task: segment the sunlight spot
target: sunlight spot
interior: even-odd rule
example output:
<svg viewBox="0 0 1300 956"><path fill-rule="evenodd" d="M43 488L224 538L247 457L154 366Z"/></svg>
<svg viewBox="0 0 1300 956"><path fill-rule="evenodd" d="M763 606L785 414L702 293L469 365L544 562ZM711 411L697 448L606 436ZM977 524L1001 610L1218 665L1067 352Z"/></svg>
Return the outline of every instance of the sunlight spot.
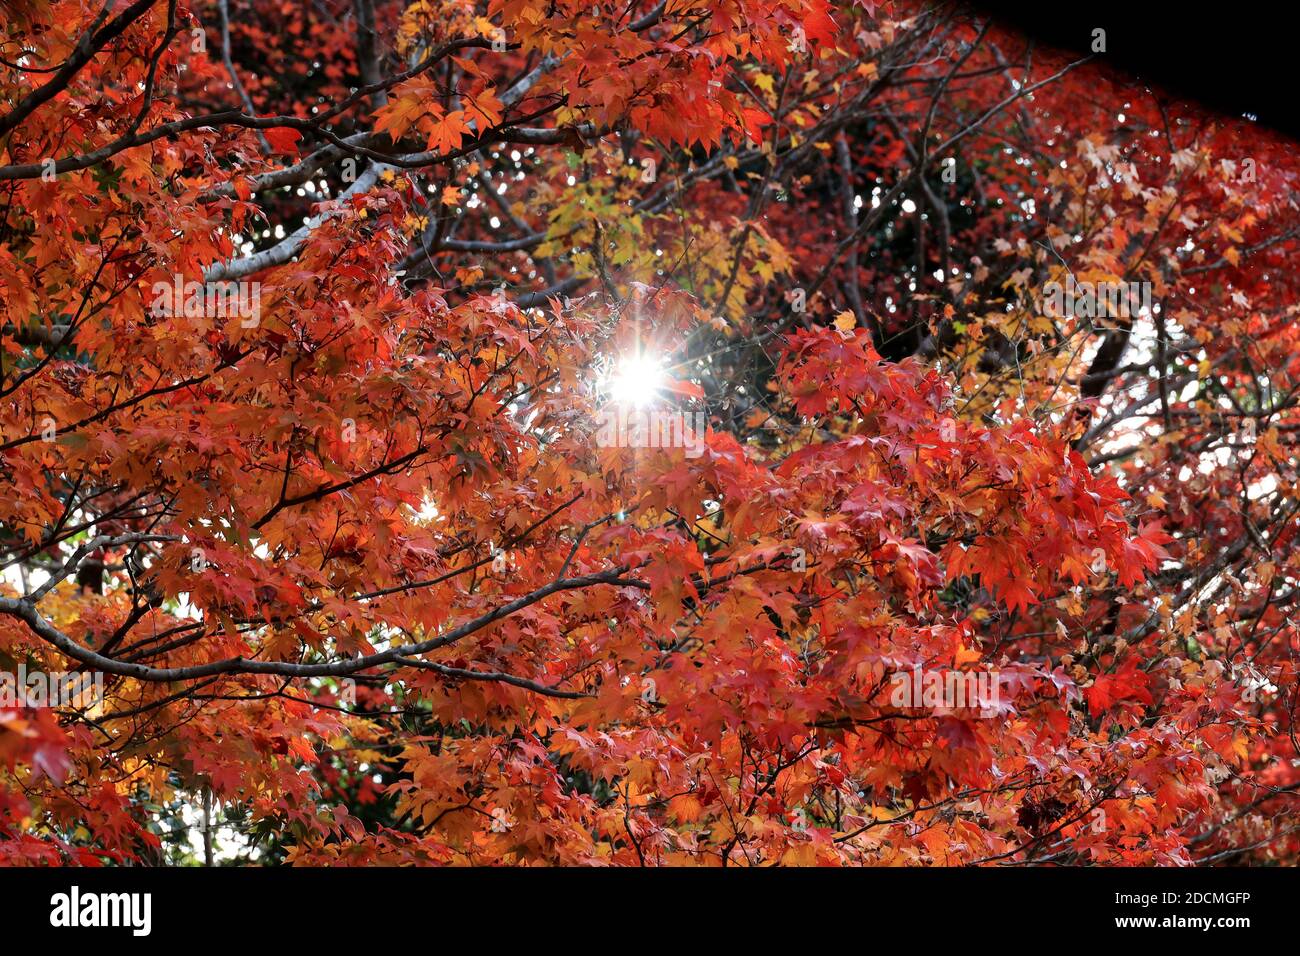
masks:
<svg viewBox="0 0 1300 956"><path fill-rule="evenodd" d="M625 357L614 370L609 380L608 393L611 400L618 403L640 407L650 404L657 398L664 381L664 374L660 361L643 353Z"/></svg>

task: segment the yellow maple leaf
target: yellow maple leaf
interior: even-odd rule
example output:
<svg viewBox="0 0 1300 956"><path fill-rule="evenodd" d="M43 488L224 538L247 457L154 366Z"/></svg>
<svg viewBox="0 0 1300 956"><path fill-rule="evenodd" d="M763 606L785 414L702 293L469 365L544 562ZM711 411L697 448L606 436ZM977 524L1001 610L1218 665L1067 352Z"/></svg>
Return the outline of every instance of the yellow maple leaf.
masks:
<svg viewBox="0 0 1300 956"><path fill-rule="evenodd" d="M375 132L388 132L394 142L398 141L405 133L410 128L426 114L426 105L420 97L414 95L393 99L376 113Z"/></svg>

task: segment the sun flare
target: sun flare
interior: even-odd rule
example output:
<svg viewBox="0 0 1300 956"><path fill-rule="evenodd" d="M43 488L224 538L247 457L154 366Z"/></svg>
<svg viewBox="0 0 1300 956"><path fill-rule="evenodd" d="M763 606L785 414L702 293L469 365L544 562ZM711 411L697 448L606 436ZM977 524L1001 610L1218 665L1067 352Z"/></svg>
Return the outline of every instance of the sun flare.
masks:
<svg viewBox="0 0 1300 956"><path fill-rule="evenodd" d="M614 370L609 379L608 392L610 400L616 403L636 407L643 407L650 404L658 398L665 383L665 375L660 359L644 354L636 354L624 358Z"/></svg>

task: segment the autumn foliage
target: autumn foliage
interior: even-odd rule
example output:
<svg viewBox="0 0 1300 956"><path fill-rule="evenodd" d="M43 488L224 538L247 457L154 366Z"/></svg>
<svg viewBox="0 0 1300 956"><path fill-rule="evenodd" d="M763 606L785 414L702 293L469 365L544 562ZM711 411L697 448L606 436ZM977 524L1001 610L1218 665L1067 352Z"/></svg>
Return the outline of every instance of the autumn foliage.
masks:
<svg viewBox="0 0 1300 956"><path fill-rule="evenodd" d="M1278 136L1128 82L1105 63L1046 51L958 6L813 0L354 0L41 1L5 7L0 45L0 671L103 673L103 698L55 708L0 701L0 863L288 862L298 864L868 865L1297 863L1297 448L1300 157ZM648 408L706 422L697 448L596 440L629 360L663 367ZM895 676L920 671L995 676L998 694L953 706L897 702ZM1145 283L1151 309L1048 309L1045 287Z"/></svg>

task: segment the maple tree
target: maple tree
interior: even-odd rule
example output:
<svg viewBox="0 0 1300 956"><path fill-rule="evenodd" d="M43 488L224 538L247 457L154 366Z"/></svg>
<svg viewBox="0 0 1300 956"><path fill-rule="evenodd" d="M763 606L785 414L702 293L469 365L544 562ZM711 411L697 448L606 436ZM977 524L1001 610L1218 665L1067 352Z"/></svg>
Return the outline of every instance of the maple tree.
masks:
<svg viewBox="0 0 1300 956"><path fill-rule="evenodd" d="M1296 460L1297 408L1297 158L1286 140L1125 81L1104 63L1045 51L957 6L816 0L202 2L49 0L6 10L0 35L0 562L0 664L9 671L103 673L103 699L55 708L0 704L0 864L211 859L214 838L237 859L300 863L719 865L1296 862L1297 857ZM708 423L669 442L621 448L596 436L631 361L650 405ZM998 698L939 708L895 704L890 677L919 668L998 675ZM1142 284L1154 304L1138 311L1048 308L1046 284Z"/></svg>

